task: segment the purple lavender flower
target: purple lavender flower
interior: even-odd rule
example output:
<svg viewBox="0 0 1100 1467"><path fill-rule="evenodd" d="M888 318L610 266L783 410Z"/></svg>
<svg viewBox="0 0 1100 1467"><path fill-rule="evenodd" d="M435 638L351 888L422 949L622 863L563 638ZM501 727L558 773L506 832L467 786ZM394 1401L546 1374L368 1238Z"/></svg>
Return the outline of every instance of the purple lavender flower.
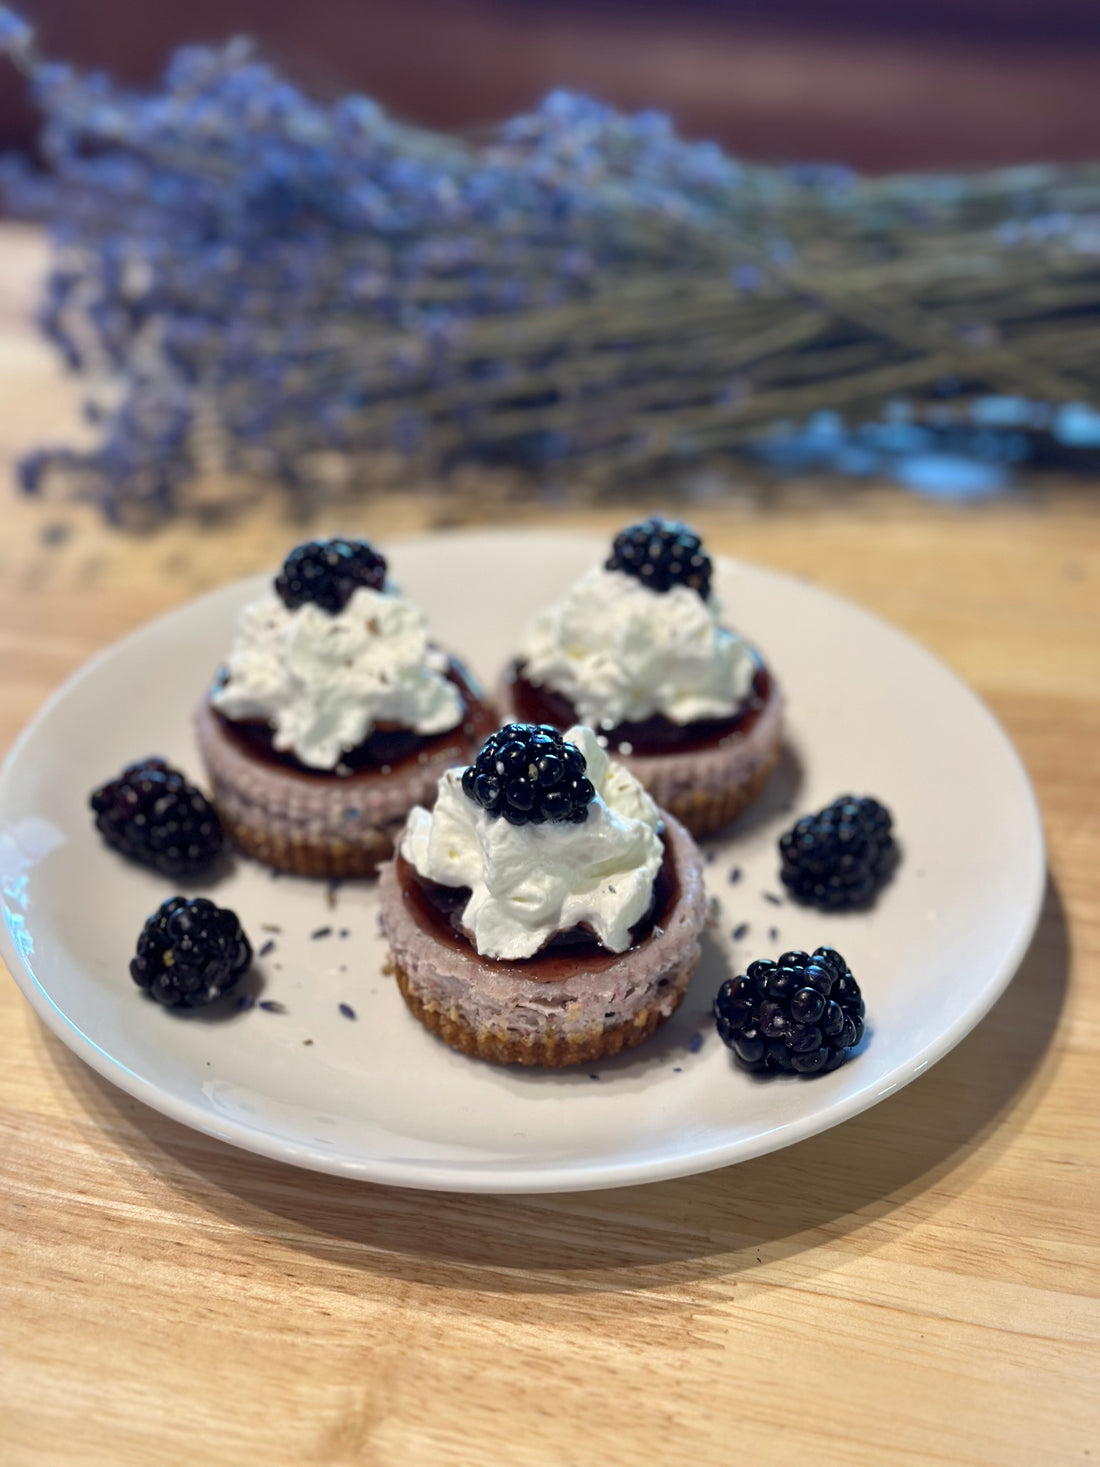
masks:
<svg viewBox="0 0 1100 1467"><path fill-rule="evenodd" d="M33 29L18 14L7 7L0 7L0 53L6 52L16 54L28 51L33 41Z"/></svg>
<svg viewBox="0 0 1100 1467"><path fill-rule="evenodd" d="M31 29L14 11L0 7L0 48L19 60L45 118L40 147L48 172L0 159L0 192L10 209L50 221L56 253L38 319L68 367L109 383L111 407L99 413L99 442L89 451L38 449L19 468L21 486L35 493L56 475L119 523L146 522L187 510L194 480L208 469L279 479L295 497L330 483L335 455L350 486L369 487L374 466L398 455L439 471L467 461L525 467L557 487L569 465L631 474L658 461L680 463L736 440L738 417L753 401L754 384L739 351L744 332L760 331L760 309L798 296L784 278L797 257L783 210L809 210L855 239L858 184L847 170L817 165L782 171L743 167L713 143L684 141L662 113L627 115L591 98L556 90L538 107L470 142L399 125L366 96L316 102L259 58L247 40L178 50L155 93L139 94L37 57ZM759 450L769 463L893 463L929 425L866 424L825 441L813 421L769 436ZM1037 205L1010 238L1082 248L1081 217ZM696 345L686 345L682 298L695 314Z"/></svg>

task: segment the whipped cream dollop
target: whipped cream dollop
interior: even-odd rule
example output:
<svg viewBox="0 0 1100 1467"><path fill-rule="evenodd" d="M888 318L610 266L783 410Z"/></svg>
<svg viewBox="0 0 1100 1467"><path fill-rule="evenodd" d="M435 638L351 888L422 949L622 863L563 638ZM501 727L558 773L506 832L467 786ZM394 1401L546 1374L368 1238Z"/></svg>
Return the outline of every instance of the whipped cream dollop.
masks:
<svg viewBox="0 0 1100 1467"><path fill-rule="evenodd" d="M691 588L676 585L662 594L651 590L631 575L599 568L579 578L560 601L537 614L528 627L520 651L524 677L535 686L546 685L569 699L579 720L606 729L662 714L676 724L732 716L749 694L757 665L749 645L719 622L720 606L713 597L705 601Z"/></svg>
<svg viewBox="0 0 1100 1467"><path fill-rule="evenodd" d="M585 822L514 825L489 813L461 790L462 769L447 771L441 779L437 801L431 812L419 806L412 809L401 844L401 854L423 877L448 887L470 887L471 894L462 914L462 924L480 955L504 961L534 956L554 934L585 924L608 951L623 952L630 944L630 929L646 915L663 855L658 809L638 781L622 766L610 760L591 729L577 725L563 736L585 755L587 776L596 790Z"/></svg>
<svg viewBox="0 0 1100 1467"><path fill-rule="evenodd" d="M397 726L425 735L445 732L460 723L464 709L459 689L447 679L448 657L430 646L424 612L394 591L359 587L339 614L330 614L311 602L291 611L272 590L244 607L239 615L233 644L226 660L226 678L211 695L214 706L231 720L262 718L271 724L275 749L292 752L306 767L335 770L343 754L359 745L378 723Z"/></svg>

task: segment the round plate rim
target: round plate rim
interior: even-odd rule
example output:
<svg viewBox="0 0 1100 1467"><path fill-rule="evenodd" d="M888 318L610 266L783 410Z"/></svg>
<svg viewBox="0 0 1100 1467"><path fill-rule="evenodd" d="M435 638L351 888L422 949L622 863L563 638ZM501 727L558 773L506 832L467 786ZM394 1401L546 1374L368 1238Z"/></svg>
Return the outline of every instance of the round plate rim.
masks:
<svg viewBox="0 0 1100 1467"><path fill-rule="evenodd" d="M5 921L0 924L0 953L14 982L51 1032L102 1077L152 1109L193 1130L264 1158L331 1175L418 1190L468 1192L507 1195L607 1189L673 1179L721 1168L797 1144L857 1116L915 1080L959 1044L986 1015L1013 979L1032 941L1040 919L1046 887L1046 851L1040 808L1023 760L991 708L956 672L915 638L886 619L831 590L815 585L813 592L886 631L931 663L975 706L1008 753L1031 819L1029 891L1015 940L1003 962L956 1021L874 1083L847 1095L823 1108L745 1139L688 1152L616 1162L605 1158L520 1166L504 1175L486 1163L464 1164L453 1159L428 1164L326 1155L228 1119L217 1121L209 1112L162 1089L104 1051L70 1019L39 982ZM143 623L92 656L46 698L19 735L0 766L0 810L12 775L29 744L57 705L108 661L162 627L212 600L237 597L248 584L267 580L262 575L242 578L206 592ZM603 548L605 537L582 531L545 531L512 527L423 533L385 540L382 549L399 546L401 552L459 537L504 539L535 534L578 552ZM716 564L733 573L742 568L806 590L796 577L760 564L718 554Z"/></svg>

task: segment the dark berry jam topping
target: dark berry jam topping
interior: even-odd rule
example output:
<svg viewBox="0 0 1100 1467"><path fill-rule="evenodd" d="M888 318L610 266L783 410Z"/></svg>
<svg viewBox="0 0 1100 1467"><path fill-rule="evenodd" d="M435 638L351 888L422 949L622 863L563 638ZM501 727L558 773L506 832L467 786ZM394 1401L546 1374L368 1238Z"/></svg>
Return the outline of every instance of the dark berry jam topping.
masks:
<svg viewBox="0 0 1100 1467"><path fill-rule="evenodd" d="M622 723L599 733L606 737L609 754L617 753L642 755L684 753L716 746L732 736L747 734L757 721L771 694L771 678L766 668L758 663L748 697L735 713L726 718L699 720L686 724L677 724L663 715L655 715L643 721ZM578 722L571 700L553 689L529 683L524 676L522 663L516 661L508 675L514 713L521 719L567 729Z"/></svg>
<svg viewBox="0 0 1100 1467"><path fill-rule="evenodd" d="M396 772L416 762L434 758L453 748L456 764L468 758L471 746L477 747L498 721L493 709L484 701L479 688L462 664L451 658L445 675L457 688L462 698L462 717L454 728L439 734L422 735L406 728L378 726L355 748L343 754L335 770L318 769L304 764L291 752L275 750L272 727L264 720L232 720L214 709L223 729L252 756L270 764L310 777L377 777Z"/></svg>
<svg viewBox="0 0 1100 1467"><path fill-rule="evenodd" d="M470 897L470 888L450 888L423 878L402 855L397 856L397 872L405 904L421 928L449 947L467 951L489 965L533 981L548 982L562 981L582 967L588 971L606 967L624 955L609 952L584 925L554 935L541 951L529 958L508 961L480 958L461 926L461 915ZM651 937L656 928L667 926L679 897L679 885L669 843L664 839L664 857L655 879L649 910L631 930L631 952Z"/></svg>

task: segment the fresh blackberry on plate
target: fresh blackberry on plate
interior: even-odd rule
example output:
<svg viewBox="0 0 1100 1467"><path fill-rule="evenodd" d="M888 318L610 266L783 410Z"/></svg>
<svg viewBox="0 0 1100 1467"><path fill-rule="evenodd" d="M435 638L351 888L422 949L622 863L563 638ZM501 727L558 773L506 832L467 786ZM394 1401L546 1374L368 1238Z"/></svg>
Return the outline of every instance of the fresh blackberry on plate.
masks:
<svg viewBox="0 0 1100 1467"><path fill-rule="evenodd" d="M252 963L252 947L234 911L220 908L206 898L189 899L178 895L166 900L146 923L138 939L136 954L129 965L132 979L165 1006L190 1008L208 1004L232 989Z"/></svg>
<svg viewBox="0 0 1100 1467"><path fill-rule="evenodd" d="M703 549L700 537L682 522L653 517L623 529L614 540L611 555L604 567L634 576L654 592L664 593L679 584L696 591L705 600L709 597L713 564Z"/></svg>
<svg viewBox="0 0 1100 1467"><path fill-rule="evenodd" d="M108 843L127 856L166 875L185 878L196 877L209 868L223 851L224 837L218 814L202 793L187 781L184 775L159 758L148 758L127 767L119 776L93 791L89 801L96 817L96 826Z"/></svg>
<svg viewBox="0 0 1100 1467"><path fill-rule="evenodd" d="M719 1036L746 1068L756 1073L776 1071L811 1075L836 1068L863 1037L865 1011L860 989L841 955L829 947L818 947L812 955L795 951L784 953L776 962L761 960L749 965L745 975L723 982L714 1000L714 1015Z"/></svg>
<svg viewBox="0 0 1100 1467"><path fill-rule="evenodd" d="M589 805L596 791L586 775L586 760L579 750L550 725L511 723L489 737L474 763L466 768L461 779L464 793L483 807L492 818L502 816L512 824L555 822L581 823L587 819Z"/></svg>
<svg viewBox="0 0 1100 1467"><path fill-rule="evenodd" d="M385 583L387 563L365 540L334 539L304 543L291 551L275 581L275 590L288 609L293 610L312 602L333 615L342 611L357 589L365 587L381 591Z"/></svg>
<svg viewBox="0 0 1100 1467"><path fill-rule="evenodd" d="M814 814L805 816L780 837L781 879L798 901L827 910L865 907L896 866L898 854L892 831L892 818L889 811L875 799L846 795Z"/></svg>

